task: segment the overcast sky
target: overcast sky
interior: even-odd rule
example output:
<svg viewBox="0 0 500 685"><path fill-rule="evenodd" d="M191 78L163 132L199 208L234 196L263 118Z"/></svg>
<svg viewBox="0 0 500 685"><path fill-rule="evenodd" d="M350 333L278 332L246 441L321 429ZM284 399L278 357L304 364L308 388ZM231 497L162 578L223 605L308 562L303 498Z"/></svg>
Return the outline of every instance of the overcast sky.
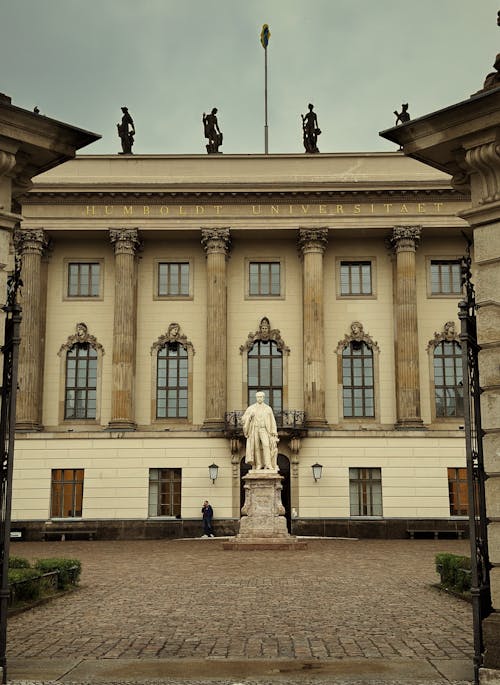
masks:
<svg viewBox="0 0 500 685"><path fill-rule="evenodd" d="M126 104L136 124L135 153L205 153L201 114L217 106L225 153L258 153L264 151L264 52L259 39L262 23L270 24L269 65L269 152L303 152L300 117L313 102L322 133L317 143L321 152L394 150L396 146L378 137L378 132L395 124L394 111L407 101L412 119L467 98L481 87L500 47L500 28L496 26L497 0L0 0L0 91L12 97L13 104L30 109L37 105L43 114L101 134L103 139L83 150L88 153L117 153L121 148L115 127Z"/></svg>

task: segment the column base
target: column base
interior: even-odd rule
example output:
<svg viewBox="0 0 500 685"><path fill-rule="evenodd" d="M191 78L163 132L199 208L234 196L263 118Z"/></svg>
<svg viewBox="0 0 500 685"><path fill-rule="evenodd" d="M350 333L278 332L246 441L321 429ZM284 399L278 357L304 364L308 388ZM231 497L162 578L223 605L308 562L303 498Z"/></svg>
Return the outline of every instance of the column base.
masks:
<svg viewBox="0 0 500 685"><path fill-rule="evenodd" d="M209 431L220 432L224 431L225 427L225 423L223 419L205 419L202 426L202 430Z"/></svg>
<svg viewBox="0 0 500 685"><path fill-rule="evenodd" d="M110 421L106 429L106 430L111 431L115 431L119 432L124 431L135 431L137 428L137 424L134 422L126 420L116 420L114 421Z"/></svg>
<svg viewBox="0 0 500 685"><path fill-rule="evenodd" d="M16 422L15 427L15 432L21 432L26 433L39 432L43 431L43 427L40 423L36 422L26 421L19 421L21 422Z"/></svg>
<svg viewBox="0 0 500 685"><path fill-rule="evenodd" d="M424 431L428 429L424 424L422 419L418 418L407 419L399 420L395 425L395 430L411 430Z"/></svg>
<svg viewBox="0 0 500 685"><path fill-rule="evenodd" d="M328 422L323 418L307 418L306 416L305 428L311 430L330 430Z"/></svg>

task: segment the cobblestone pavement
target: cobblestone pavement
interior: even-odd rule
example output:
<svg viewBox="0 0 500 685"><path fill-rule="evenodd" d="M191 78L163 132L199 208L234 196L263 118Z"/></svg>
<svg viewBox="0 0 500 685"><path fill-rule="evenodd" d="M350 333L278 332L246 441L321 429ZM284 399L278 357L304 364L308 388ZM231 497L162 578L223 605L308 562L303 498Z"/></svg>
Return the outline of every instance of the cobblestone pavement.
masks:
<svg viewBox="0 0 500 685"><path fill-rule="evenodd" d="M11 553L30 558L61 556L81 559L83 566L81 588L74 593L9 619L8 657L127 659L165 658L186 659L324 659L353 657L371 659L470 659L472 652L471 606L431 587L438 579L434 569L434 554L445 551L467 554L468 542L444 540L312 540L303 552L223 552L220 541L209 539L186 541L143 541L15 543ZM212 685L232 685L235 681L213 679ZM321 679L314 678L310 681L320 685Z"/></svg>

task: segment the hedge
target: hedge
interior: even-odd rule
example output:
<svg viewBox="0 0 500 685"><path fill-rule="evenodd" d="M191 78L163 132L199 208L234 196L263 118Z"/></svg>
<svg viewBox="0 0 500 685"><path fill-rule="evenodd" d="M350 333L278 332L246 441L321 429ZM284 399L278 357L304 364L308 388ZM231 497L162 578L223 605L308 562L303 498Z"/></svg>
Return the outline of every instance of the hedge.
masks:
<svg viewBox="0 0 500 685"><path fill-rule="evenodd" d="M471 561L468 557L456 555L448 553L437 554L435 559L436 563L436 571L440 574L442 586L457 593L464 594L470 591L471 583Z"/></svg>
<svg viewBox="0 0 500 685"><path fill-rule="evenodd" d="M65 589L71 585L76 585L79 580L81 572L81 561L74 559L51 558L47 559L40 559L35 562L34 567L37 570L42 573L46 573L54 571L58 571L58 589L62 590Z"/></svg>

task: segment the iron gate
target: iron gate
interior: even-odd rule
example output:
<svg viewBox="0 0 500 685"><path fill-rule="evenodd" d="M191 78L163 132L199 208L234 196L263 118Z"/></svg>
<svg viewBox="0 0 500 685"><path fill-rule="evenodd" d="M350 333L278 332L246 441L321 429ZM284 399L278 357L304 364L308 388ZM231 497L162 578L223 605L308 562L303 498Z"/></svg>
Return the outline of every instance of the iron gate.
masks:
<svg viewBox="0 0 500 685"><path fill-rule="evenodd" d="M492 612L489 576L490 565L488 552L485 489L486 476L484 469L480 403L481 388L479 379L478 356L480 349L477 340L476 304L474 288L471 278L470 244L466 256L462 258L462 282L466 298L459 303L459 316L461 323L460 341L462 350L464 406L469 512L471 563L471 590L473 613L474 651L474 673L475 683L479 684L479 673L484 651L482 621Z"/></svg>

